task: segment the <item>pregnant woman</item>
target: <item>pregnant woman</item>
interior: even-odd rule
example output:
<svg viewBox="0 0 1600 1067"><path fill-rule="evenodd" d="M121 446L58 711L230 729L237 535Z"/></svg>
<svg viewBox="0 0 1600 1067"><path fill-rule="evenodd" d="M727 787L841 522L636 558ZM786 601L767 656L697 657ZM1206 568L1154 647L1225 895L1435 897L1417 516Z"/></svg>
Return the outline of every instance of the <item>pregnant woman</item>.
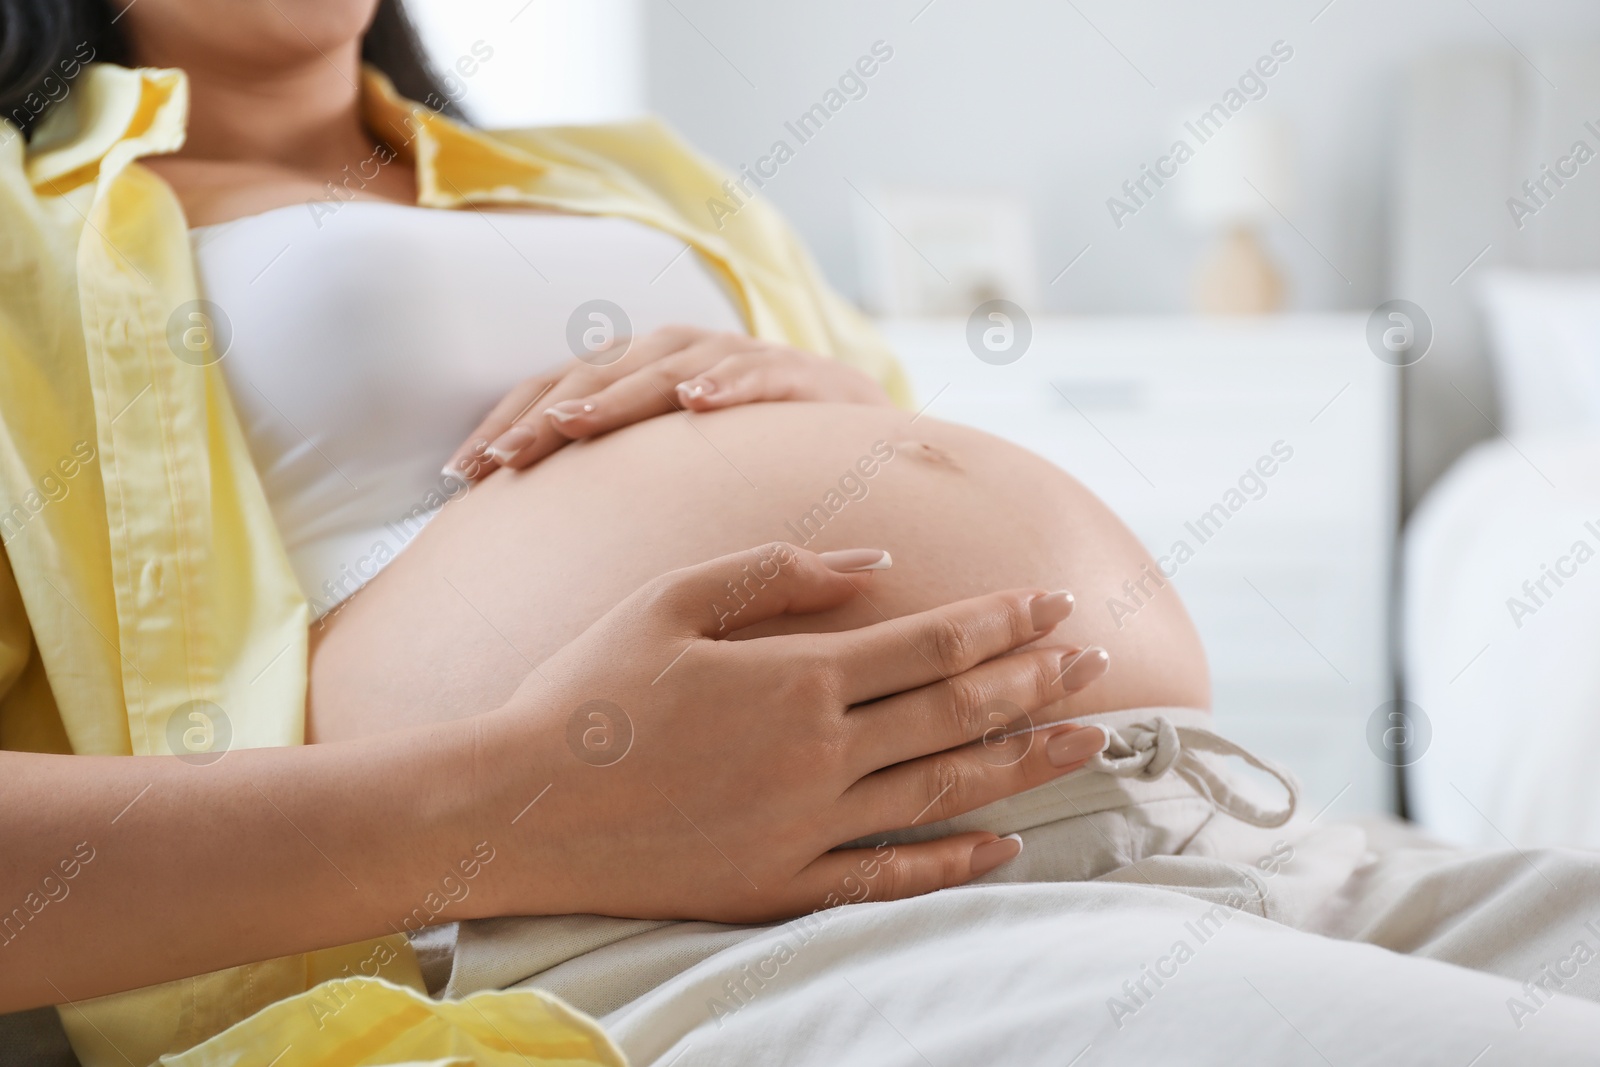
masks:
<svg viewBox="0 0 1600 1067"><path fill-rule="evenodd" d="M1149 562L1125 528L1073 479L1011 445L890 407L901 381L863 323L813 278L803 253L763 203L751 202L722 236L690 212L719 179L656 126L488 138L451 122L440 109L493 47L476 48L445 87L431 88L398 9L369 3L224 5L153 0L110 10L84 2L5 4L9 140L7 144L6 553L1 735L6 753L6 897L4 1007L71 1003L63 1018L85 1063L178 1051L271 1001L355 966L415 984L404 941L287 956L463 917L576 913L753 922L827 906L860 861L840 843L969 811L1081 767L1106 737L1063 720L1103 708L1207 704L1206 668L1192 626L1170 595L1123 632L1099 634L1069 618L1073 596L1105 594ZM871 897L908 896L973 878L1017 856L1020 842L975 830L900 847L872 878ZM1020 758L986 758L983 735L1043 723ZM439 873L489 863L470 897L434 904ZM569 345L571 323L604 325L609 343ZM409 105L361 51L434 107ZM90 1003L82 999L204 972L213 974Z"/></svg>
<svg viewBox="0 0 1600 1067"><path fill-rule="evenodd" d="M928 905L806 927L818 989L875 1002L861 953L927 949L893 974L898 988L968 988L966 1009L1001 990L1023 1020L1051 1011L1048 964L1125 968L1129 944L1093 942L1120 914L1163 939L1184 895L1098 913L1066 885L930 892L999 874L1044 881L1179 876L1136 860L1219 857L1219 826L1282 826L1193 759L1185 745L1237 752L1209 731L1207 664L1181 602L1165 586L1120 630L1071 613L1150 576L1152 561L1116 517L1067 474L1005 442L904 410L904 383L867 325L815 278L806 254L762 200L743 198L733 218L705 212L725 179L655 124L485 135L448 117L495 46L479 41L435 81L390 0L0 0L0 428L0 850L0 1012L55 1005L83 1064L141 1063L201 1045L175 1062L622 1062L594 1020L537 993L432 1002L409 936L472 919L559 924L535 936L538 963L478 986L506 986L536 971L592 1012L634 1011L614 1023L639 1058L675 1062L713 986L715 1032L740 1011L771 958L756 927L864 900ZM1355 1004L1386 1006L1416 987L1457 1010L1467 994L1418 963L1332 967L1356 949L1283 951L1279 926L1233 919L1253 962L1293 957ZM775 1062L823 1040L815 1021L861 1010L816 1001L748 1029L758 1044L704 1062ZM952 1039L987 1059L1030 1028L968 1026ZM844 1025L815 1062L841 1062L869 1037ZM1532 1040L1564 1041L1571 1010L1550 1008ZM695 965L726 958L743 969L723 987ZM941 938L984 937L951 955Z"/></svg>

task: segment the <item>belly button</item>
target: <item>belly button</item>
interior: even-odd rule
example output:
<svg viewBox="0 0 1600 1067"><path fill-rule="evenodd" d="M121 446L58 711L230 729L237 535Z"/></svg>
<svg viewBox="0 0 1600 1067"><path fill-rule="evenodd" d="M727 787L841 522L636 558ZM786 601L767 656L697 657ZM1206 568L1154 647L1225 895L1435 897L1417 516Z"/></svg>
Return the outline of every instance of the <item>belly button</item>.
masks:
<svg viewBox="0 0 1600 1067"><path fill-rule="evenodd" d="M932 465L945 467L957 471L963 471L962 467L950 453L935 445L920 441L900 441L892 444L896 454L903 454Z"/></svg>

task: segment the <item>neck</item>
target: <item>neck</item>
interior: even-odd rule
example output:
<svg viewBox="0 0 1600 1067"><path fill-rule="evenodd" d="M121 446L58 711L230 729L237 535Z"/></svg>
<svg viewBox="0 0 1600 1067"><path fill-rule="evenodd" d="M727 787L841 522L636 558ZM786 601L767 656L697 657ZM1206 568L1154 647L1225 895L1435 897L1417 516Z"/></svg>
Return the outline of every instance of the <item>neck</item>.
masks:
<svg viewBox="0 0 1600 1067"><path fill-rule="evenodd" d="M361 119L359 42L354 42L294 66L263 72L258 69L229 70L220 65L187 64L191 100L187 140L178 155L196 160L270 163L315 173L336 172L349 161L369 155L375 143Z"/></svg>

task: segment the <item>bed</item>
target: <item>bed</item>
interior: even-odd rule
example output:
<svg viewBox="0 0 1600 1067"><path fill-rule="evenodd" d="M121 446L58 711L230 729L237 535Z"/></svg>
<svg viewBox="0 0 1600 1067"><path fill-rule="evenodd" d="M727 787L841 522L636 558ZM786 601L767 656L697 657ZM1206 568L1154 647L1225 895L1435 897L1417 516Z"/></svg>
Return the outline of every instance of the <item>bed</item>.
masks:
<svg viewBox="0 0 1600 1067"><path fill-rule="evenodd" d="M1415 68L1407 89L1394 205L1393 292L1421 304L1435 323L1435 346L1405 381L1406 497L1414 509L1406 529L1401 584L1402 684L1427 737L1427 748L1406 771L1408 814L1437 836L1469 844L1600 846L1600 780L1591 769L1600 741L1600 528L1600 273L1600 185L1585 165L1600 143L1592 117L1600 113L1600 47L1568 44L1559 48L1439 56Z"/></svg>
<svg viewBox="0 0 1600 1067"><path fill-rule="evenodd" d="M1406 539L1404 642L1408 698L1424 711L1431 727L1432 743L1410 771L1410 815L1435 834L1460 843L1521 847L1561 844L1600 848L1600 779L1593 767L1600 744L1600 562L1590 554L1600 550L1600 434L1482 442L1468 451L1430 492L1413 518Z"/></svg>

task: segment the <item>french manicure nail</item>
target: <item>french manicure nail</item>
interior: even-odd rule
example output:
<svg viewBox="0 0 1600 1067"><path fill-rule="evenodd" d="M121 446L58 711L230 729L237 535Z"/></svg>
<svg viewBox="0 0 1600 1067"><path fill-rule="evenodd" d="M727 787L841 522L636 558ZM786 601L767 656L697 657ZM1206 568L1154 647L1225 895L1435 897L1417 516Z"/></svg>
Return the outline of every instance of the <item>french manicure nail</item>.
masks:
<svg viewBox="0 0 1600 1067"><path fill-rule="evenodd" d="M594 404L576 400L561 402L546 409L543 413L559 422L564 423L581 416L591 414L596 410Z"/></svg>
<svg viewBox="0 0 1600 1067"><path fill-rule="evenodd" d="M446 477L457 477L468 483L485 468L484 458L488 453L489 442L481 438L476 438L469 443L466 451L454 458L442 468L441 474Z"/></svg>
<svg viewBox="0 0 1600 1067"><path fill-rule="evenodd" d="M1075 604L1074 596L1070 592L1062 590L1037 597L1030 604L1031 619L1036 631L1043 632L1053 627L1071 614Z"/></svg>
<svg viewBox="0 0 1600 1067"><path fill-rule="evenodd" d="M850 573L886 569L892 567L892 558L888 551L876 549L847 549L820 553L817 558L831 570L842 573Z"/></svg>
<svg viewBox="0 0 1600 1067"><path fill-rule="evenodd" d="M491 443L486 450L487 454L504 464L535 441L537 433L529 427L519 425L512 427Z"/></svg>
<svg viewBox="0 0 1600 1067"><path fill-rule="evenodd" d="M1024 846L1019 834L1011 834L975 847L970 854L971 875L975 878L981 876L1016 858L1022 853Z"/></svg>
<svg viewBox="0 0 1600 1067"><path fill-rule="evenodd" d="M1096 645L1079 652L1070 652L1064 655L1059 664L1059 682L1067 693L1073 693L1086 687L1106 674L1109 667L1109 653Z"/></svg>
<svg viewBox="0 0 1600 1067"><path fill-rule="evenodd" d="M676 389L685 399L699 399L711 395L716 390L715 383L703 379L696 379L677 384Z"/></svg>
<svg viewBox="0 0 1600 1067"><path fill-rule="evenodd" d="M1109 742L1107 734L1100 727L1088 726L1065 730L1050 738L1046 745L1046 755L1052 765L1058 767L1068 766L1085 760L1106 748Z"/></svg>

